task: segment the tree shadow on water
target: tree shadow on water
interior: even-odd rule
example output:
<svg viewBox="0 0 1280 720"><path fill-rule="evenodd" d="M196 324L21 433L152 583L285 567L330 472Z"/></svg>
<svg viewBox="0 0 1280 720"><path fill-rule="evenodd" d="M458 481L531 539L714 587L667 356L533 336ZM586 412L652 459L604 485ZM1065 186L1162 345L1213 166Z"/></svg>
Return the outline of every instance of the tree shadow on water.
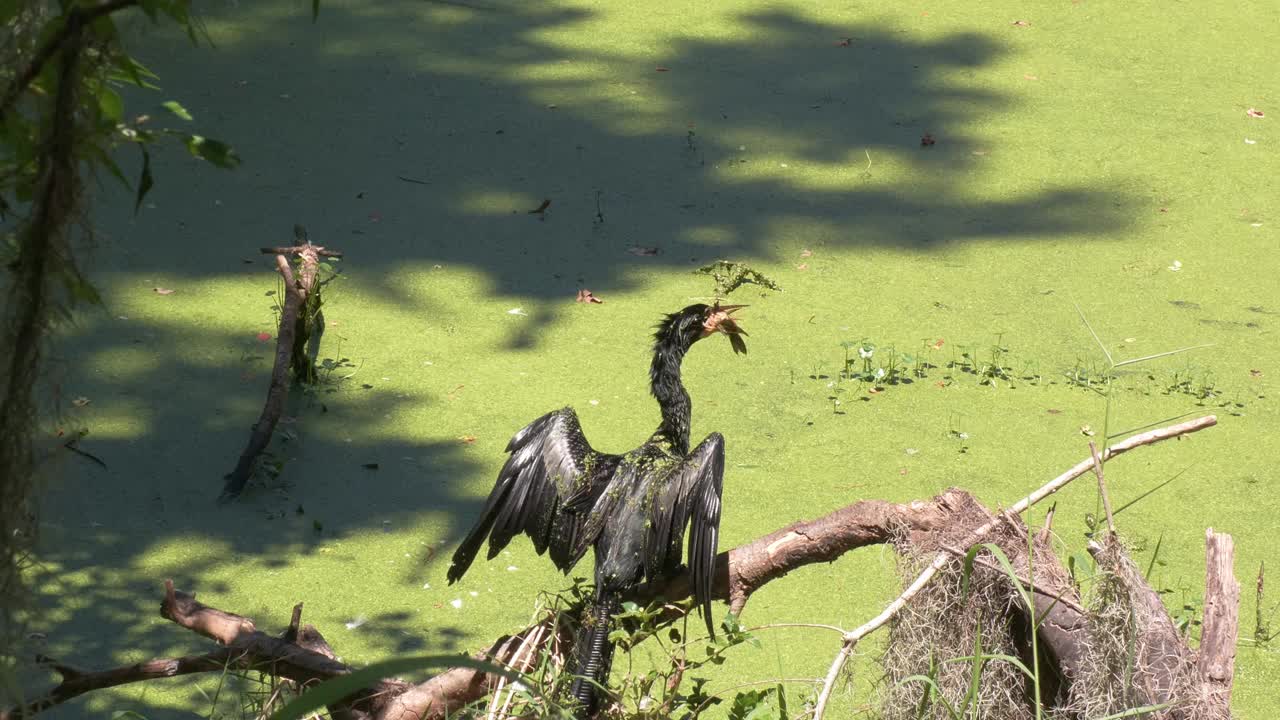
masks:
<svg viewBox="0 0 1280 720"><path fill-rule="evenodd" d="M656 69L650 57L567 47L551 40L572 32L598 32L598 17L578 8L387 3L375 7L326 5L315 29L289 14L243 8L223 11L211 25L257 28L224 43L211 67L207 51L186 52L165 63L170 85L204 87L194 112L239 148L247 163L233 178L205 174L191 185L161 184L144 235L172 222L210 237L275 237L296 219L349 252L374 277L405 267L468 267L481 271L497 294L533 299L566 298L583 285L614 293L636 287L636 269L680 269L718 257L776 260L795 243L926 251L969 240L1024 242L1120 230L1128 198L1117 190L1050 186L993 200L972 194L982 179L983 119L1018 110L1016 99L983 85L979 73L1006 52L994 39L970 33L926 39L874 21L846 27L821 23L784 11L746 13L734 19L739 31L727 37L681 36ZM162 251L135 260L166 269L226 267L228 253L216 247L184 255ZM373 285L396 303L420 307L423 302L389 279ZM512 338L509 348L531 347L550 315L531 321L532 331ZM190 201L220 197L216 211ZM639 247L657 249L657 255L630 254ZM938 143L921 147L925 133Z"/></svg>

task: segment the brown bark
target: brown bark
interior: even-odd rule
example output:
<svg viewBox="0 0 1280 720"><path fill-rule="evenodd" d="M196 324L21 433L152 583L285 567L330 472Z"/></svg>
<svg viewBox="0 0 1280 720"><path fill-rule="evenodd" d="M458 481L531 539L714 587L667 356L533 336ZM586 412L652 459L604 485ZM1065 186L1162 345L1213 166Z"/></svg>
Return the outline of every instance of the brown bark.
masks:
<svg viewBox="0 0 1280 720"><path fill-rule="evenodd" d="M1230 702L1238 628L1238 615L1240 586L1233 574L1234 546L1232 537L1209 528L1206 532L1206 583L1201 641L1198 653L1197 668L1201 683L1200 716L1207 720L1217 720L1230 718Z"/></svg>
<svg viewBox="0 0 1280 720"><path fill-rule="evenodd" d="M341 253L307 243L304 229L295 225L295 235L302 244L293 247L261 248L263 254L275 254L277 269L284 280L285 294L278 331L272 376L264 406L258 421L254 425L247 445L234 469L224 477L224 488L219 500L225 501L235 498L241 493L251 477L256 460L269 443L284 409L290 386L289 370L293 368L295 377L312 380L315 370L301 371L314 367L306 352L305 326L308 306L315 298L319 257L342 257ZM288 255L298 255L302 261L297 280L290 266Z"/></svg>

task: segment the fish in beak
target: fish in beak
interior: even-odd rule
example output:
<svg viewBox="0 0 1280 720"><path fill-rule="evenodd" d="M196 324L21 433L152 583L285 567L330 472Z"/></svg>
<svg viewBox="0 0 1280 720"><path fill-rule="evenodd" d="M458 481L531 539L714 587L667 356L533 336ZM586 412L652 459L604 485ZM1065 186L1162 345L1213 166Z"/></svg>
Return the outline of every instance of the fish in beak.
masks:
<svg viewBox="0 0 1280 720"><path fill-rule="evenodd" d="M731 315L747 305L722 305L718 303L708 309L706 318L703 325L702 337L707 337L718 332L728 336L735 353L745 354L747 350L742 337L748 335Z"/></svg>

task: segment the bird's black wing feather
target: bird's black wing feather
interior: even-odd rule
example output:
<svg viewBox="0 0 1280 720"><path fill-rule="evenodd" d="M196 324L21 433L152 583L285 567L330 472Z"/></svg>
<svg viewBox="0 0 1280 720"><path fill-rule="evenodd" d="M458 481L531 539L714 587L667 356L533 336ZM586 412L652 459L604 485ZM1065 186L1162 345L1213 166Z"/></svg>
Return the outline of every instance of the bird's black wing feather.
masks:
<svg viewBox="0 0 1280 720"><path fill-rule="evenodd" d="M716 560L721 509L724 463L724 438L718 433L712 433L672 470L667 482L654 497L645 549L645 575L651 580L678 564L687 522L689 528L688 563L695 604L700 606L709 631L714 637L714 627L710 607Z"/></svg>
<svg viewBox="0 0 1280 720"><path fill-rule="evenodd" d="M539 555L550 549L553 562L566 573L576 561L573 551L584 522L580 512L565 511L566 503L591 505L619 460L618 456L598 453L589 446L572 407L545 414L517 433L508 444L506 450L510 455L503 467L475 525L455 552L448 573L449 583L455 582L467 571L484 540L489 539L488 558L493 558L520 532L530 535Z"/></svg>

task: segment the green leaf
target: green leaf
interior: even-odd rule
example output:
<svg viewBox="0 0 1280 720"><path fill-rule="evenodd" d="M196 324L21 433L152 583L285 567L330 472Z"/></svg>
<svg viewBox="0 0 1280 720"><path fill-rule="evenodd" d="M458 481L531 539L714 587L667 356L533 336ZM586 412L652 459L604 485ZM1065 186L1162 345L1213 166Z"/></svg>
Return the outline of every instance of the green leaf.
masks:
<svg viewBox="0 0 1280 720"><path fill-rule="evenodd" d="M193 117L179 102L172 100L161 103L162 106L173 114L182 119L188 121L192 121Z"/></svg>
<svg viewBox="0 0 1280 720"><path fill-rule="evenodd" d="M453 667L465 667L510 680L525 680L525 684L532 686L532 681L525 679L519 674L494 664L465 657L446 655L404 657L373 664L355 672L328 680L308 690L272 715L270 720L300 720L308 714L326 707L363 688L368 687L385 678L425 669L441 669Z"/></svg>
<svg viewBox="0 0 1280 720"><path fill-rule="evenodd" d="M219 167L230 169L237 167L240 163L240 158L230 146L220 141L203 137L199 135L189 135L184 138L184 143L193 156L206 160Z"/></svg>
<svg viewBox="0 0 1280 720"><path fill-rule="evenodd" d="M774 687L761 690L750 690L737 693L734 700L728 716L730 720L760 720L772 714L768 699L771 694L776 691Z"/></svg>
<svg viewBox="0 0 1280 720"><path fill-rule="evenodd" d="M138 145L142 153L143 163L136 194L135 205L135 216L137 214L146 195L153 186L153 178L150 167L150 158L149 153L144 145Z"/></svg>
<svg viewBox="0 0 1280 720"><path fill-rule="evenodd" d="M113 53L111 61L117 71L109 75L109 79L125 82L129 82L141 88L155 90L161 89L150 80L158 80L158 76L132 57L121 53Z"/></svg>
<svg viewBox="0 0 1280 720"><path fill-rule="evenodd" d="M97 97L100 114L113 125L120 122L123 118L124 106L123 100L119 94L109 87L103 85L98 88L98 93Z"/></svg>

